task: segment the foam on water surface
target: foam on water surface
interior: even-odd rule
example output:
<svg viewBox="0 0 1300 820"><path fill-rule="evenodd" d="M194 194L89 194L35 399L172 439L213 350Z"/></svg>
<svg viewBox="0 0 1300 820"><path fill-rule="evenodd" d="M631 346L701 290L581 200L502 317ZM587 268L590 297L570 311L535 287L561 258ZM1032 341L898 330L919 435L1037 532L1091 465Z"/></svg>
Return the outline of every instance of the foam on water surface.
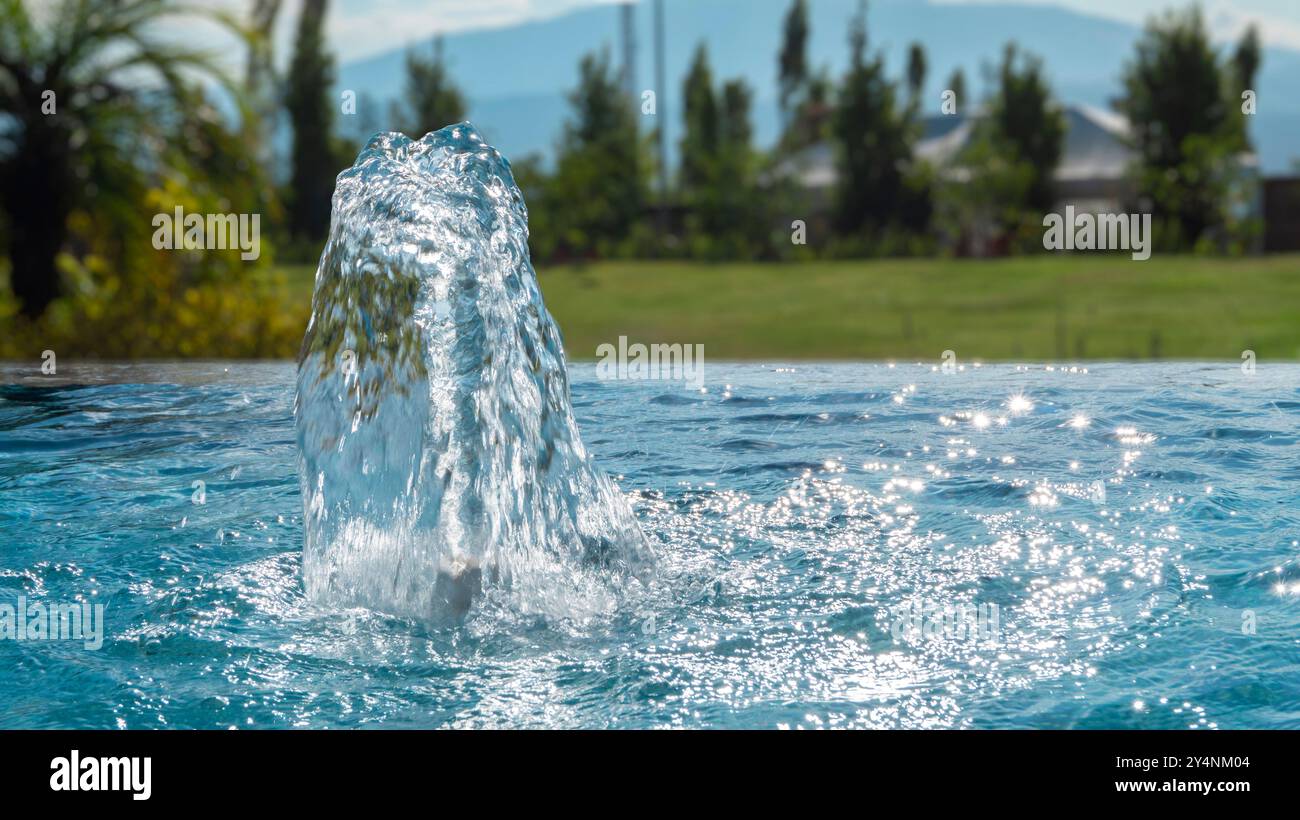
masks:
<svg viewBox="0 0 1300 820"><path fill-rule="evenodd" d="M525 611L564 615L576 609L608 607L620 586L646 574L652 557L626 501L585 451L572 412L561 335L544 304L528 254L527 208L506 160L466 122L412 140L395 132L374 136L336 183L330 234L317 271L311 316L299 360L295 413L305 528L303 574L308 596L327 605L362 606L402 616L437 619L463 613L481 591L504 594Z"/></svg>

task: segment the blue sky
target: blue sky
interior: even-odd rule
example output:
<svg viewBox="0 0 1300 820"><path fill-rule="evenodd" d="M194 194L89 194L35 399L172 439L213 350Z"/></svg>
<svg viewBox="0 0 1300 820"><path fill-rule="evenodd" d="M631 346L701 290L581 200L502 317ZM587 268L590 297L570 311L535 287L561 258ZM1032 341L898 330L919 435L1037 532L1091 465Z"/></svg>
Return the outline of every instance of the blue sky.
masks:
<svg viewBox="0 0 1300 820"><path fill-rule="evenodd" d="M553 16L578 7L614 2L618 0L333 0L329 35L337 53L344 62L423 39L439 31L454 31L506 25L533 18ZM1270 44L1300 49L1300 0L1203 0L1206 16L1217 39L1235 38L1248 22L1259 22L1264 40ZM1149 15L1185 2L1166 0L1002 0L1030 4L1063 6L1082 12L1139 24ZM287 42L300 4L299 0L287 0L282 16L280 36ZM935 0L935 2L984 2L988 0ZM242 9L247 3L228 0L229 4Z"/></svg>

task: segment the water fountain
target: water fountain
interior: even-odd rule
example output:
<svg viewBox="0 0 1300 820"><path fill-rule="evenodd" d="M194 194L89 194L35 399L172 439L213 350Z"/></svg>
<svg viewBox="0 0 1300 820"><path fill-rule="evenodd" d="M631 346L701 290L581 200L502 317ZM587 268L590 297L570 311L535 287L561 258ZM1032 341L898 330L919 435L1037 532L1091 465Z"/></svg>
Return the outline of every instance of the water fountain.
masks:
<svg viewBox="0 0 1300 820"><path fill-rule="evenodd" d="M412 140L396 133L376 134L337 180L330 233L317 271L312 313L299 358L295 413L305 528L303 574L308 596L328 605L363 606L397 615L433 619L462 615L483 591L504 590L527 608L554 612L573 587L594 575L613 585L646 574L652 556L626 501L585 450L573 415L561 335L543 303L529 255L526 206L506 160L466 122Z"/></svg>

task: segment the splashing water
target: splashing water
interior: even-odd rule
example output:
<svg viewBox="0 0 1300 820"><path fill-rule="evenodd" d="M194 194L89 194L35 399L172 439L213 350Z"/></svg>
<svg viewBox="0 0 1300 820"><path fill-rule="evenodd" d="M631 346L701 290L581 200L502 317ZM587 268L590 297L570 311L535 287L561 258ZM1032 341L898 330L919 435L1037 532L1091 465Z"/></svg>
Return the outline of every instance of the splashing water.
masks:
<svg viewBox="0 0 1300 820"><path fill-rule="evenodd" d="M87 652L80 641L0 640L1 728L505 727L1300 728L1300 365L1270 365L1247 377L1236 363L1091 364L1087 369L992 365L946 374L928 364L711 364L708 393L656 380L602 380L593 363L567 369L584 443L620 481L657 558L648 586L619 594L614 609L584 620L521 614L513 596L491 587L457 628L430 628L414 619L314 603L302 585L303 501L294 461L294 366L287 363L60 364L61 387L26 364L0 367L0 601L107 603L103 648ZM994 636L928 629L926 611L999 606ZM565 577L610 586L607 573L579 571ZM920 630L897 630L920 606ZM196 480L206 481L206 504L191 497Z"/></svg>
<svg viewBox="0 0 1300 820"><path fill-rule="evenodd" d="M434 620L462 614L480 592L507 596L524 611L563 615L611 606L620 583L646 577L652 556L624 498L585 452L574 420L560 332L544 306L527 250L527 211L507 161L466 123L436 131L415 142L397 133L375 135L336 183L330 235L317 271L311 316L299 361L295 414L305 523L303 574L308 595L323 604L364 606L393 614Z"/></svg>

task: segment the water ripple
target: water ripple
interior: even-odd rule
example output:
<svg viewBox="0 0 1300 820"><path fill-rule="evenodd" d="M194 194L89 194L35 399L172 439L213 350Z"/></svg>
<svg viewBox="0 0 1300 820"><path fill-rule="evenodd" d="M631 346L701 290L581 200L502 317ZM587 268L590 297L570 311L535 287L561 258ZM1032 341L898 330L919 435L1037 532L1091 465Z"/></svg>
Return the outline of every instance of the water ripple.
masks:
<svg viewBox="0 0 1300 820"><path fill-rule="evenodd" d="M948 375L918 365L709 365L705 391L666 382L599 382L590 366L573 367L573 403L588 446L619 482L660 559L655 577L608 612L560 617L519 610L507 596L488 597L463 625L439 628L374 612L316 606L303 595L301 503L294 468L291 364L159 365L86 369L54 387L11 368L0 391L0 601L104 602L107 636L99 652L68 641L0 641L0 680L9 694L0 727L654 727L1300 727L1300 467L1299 367L1262 368L1248 379L1233 364L1094 365L1074 371L992 365Z"/></svg>

